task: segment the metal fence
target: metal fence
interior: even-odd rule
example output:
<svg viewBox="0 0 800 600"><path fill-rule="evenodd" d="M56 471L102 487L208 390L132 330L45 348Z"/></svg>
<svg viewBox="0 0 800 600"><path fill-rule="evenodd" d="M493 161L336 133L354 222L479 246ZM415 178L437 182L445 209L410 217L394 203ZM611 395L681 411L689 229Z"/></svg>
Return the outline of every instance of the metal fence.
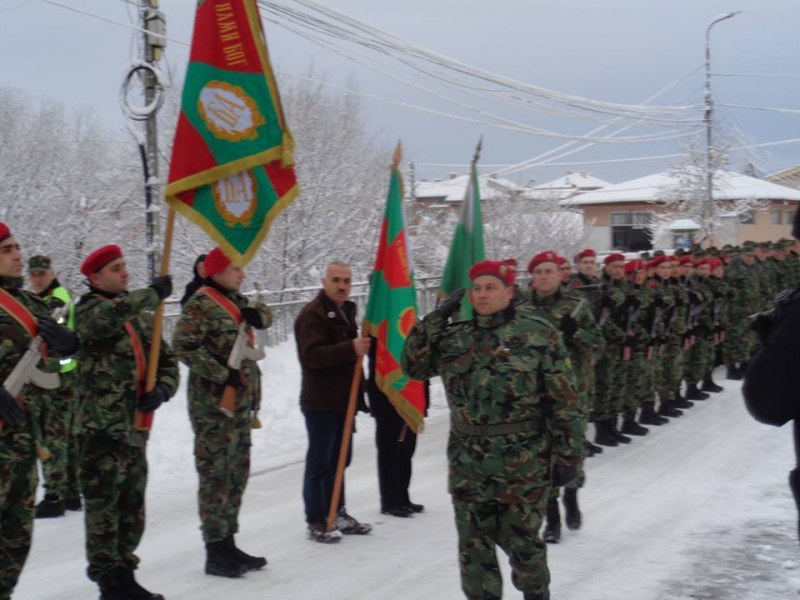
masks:
<svg viewBox="0 0 800 600"><path fill-rule="evenodd" d="M273 324L267 329L258 333L259 337L258 342L270 346L274 346L290 338L293 334L294 322L298 313L321 289L316 287L284 289L279 291L260 291L260 300L269 306L273 315ZM428 277L416 279L417 301L419 314L424 315L435 306L440 277ZM175 323L180 313L180 305L178 301L166 301L163 329L166 340L171 341ZM352 284L350 299L358 305L358 314L363 318L369 291L369 282L358 282ZM251 291L248 295L257 294Z"/></svg>

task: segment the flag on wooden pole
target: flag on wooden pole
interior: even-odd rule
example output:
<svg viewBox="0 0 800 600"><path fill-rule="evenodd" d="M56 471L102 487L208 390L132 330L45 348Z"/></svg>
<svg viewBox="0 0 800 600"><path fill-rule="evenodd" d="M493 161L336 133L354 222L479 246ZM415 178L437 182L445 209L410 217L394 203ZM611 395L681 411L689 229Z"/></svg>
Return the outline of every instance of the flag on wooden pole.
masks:
<svg viewBox="0 0 800 600"><path fill-rule="evenodd" d="M370 282L370 291L361 334L373 336L376 340L376 347L374 371L377 386L387 396L393 407L416 434L422 430L425 408L425 395L423 383L409 378L403 371L400 363L404 344L410 330L417 321L416 288L402 205L403 183L399 168L401 157L401 145L398 141L391 167L389 189L375 263Z"/></svg>
<svg viewBox="0 0 800 600"><path fill-rule="evenodd" d="M456 227L438 293L439 297L443 299L460 288L470 289L470 282L468 274L471 266L485 258L480 192L477 170L477 162L479 158L482 142L482 137L478 143L470 167L470 172L464 198L460 210L459 222ZM458 319L472 319L473 312L470 302L462 301Z"/></svg>
<svg viewBox="0 0 800 600"><path fill-rule="evenodd" d="M166 199L169 206L200 226L237 266L248 263L266 236L272 221L299 193L292 154L294 142L285 122L278 91L270 63L261 22L255 0L206 0L197 3L193 38L172 154Z"/></svg>

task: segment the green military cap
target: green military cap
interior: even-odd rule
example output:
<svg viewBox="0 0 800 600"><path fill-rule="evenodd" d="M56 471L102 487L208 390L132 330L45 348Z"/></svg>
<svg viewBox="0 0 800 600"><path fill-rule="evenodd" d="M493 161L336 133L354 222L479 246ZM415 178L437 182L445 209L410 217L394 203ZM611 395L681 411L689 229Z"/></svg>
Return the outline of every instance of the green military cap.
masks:
<svg viewBox="0 0 800 600"><path fill-rule="evenodd" d="M662 250L655 250L653 254L654 259L656 257L665 255L665 252Z"/></svg>
<svg viewBox="0 0 800 600"><path fill-rule="evenodd" d="M683 248L679 248L675 250L674 255L677 256L682 256L687 253L686 252Z"/></svg>
<svg viewBox="0 0 800 600"><path fill-rule="evenodd" d="M755 243L751 241L745 241L742 245L741 252L746 253L751 253L754 251L755 247Z"/></svg>
<svg viewBox="0 0 800 600"><path fill-rule="evenodd" d="M651 257L649 252L645 251L640 254L640 258L643 259L649 260Z"/></svg>
<svg viewBox="0 0 800 600"><path fill-rule="evenodd" d="M28 262L28 268L30 272L35 273L41 273L49 271L52 268L50 256L40 255L35 255L30 258Z"/></svg>

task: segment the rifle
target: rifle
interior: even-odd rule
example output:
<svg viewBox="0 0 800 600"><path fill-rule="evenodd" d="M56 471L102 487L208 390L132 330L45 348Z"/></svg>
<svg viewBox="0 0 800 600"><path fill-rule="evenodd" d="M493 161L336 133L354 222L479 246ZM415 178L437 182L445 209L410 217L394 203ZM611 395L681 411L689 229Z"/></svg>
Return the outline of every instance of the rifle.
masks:
<svg viewBox="0 0 800 600"><path fill-rule="evenodd" d="M43 342L41 335L37 334L30 341L27 349L3 383L3 387L9 394L22 408L23 405L19 397L24 386L30 383L42 389L50 390L57 389L61 383L58 373L50 373L44 372L37 367L42 357L40 348ZM57 321L62 319L73 302L54 308L51 317ZM0 418L0 431L2 431L4 423Z"/></svg>
<svg viewBox="0 0 800 600"><path fill-rule="evenodd" d="M238 327L237 336L228 358L227 364L230 369L241 370L242 361L246 359L256 361L263 359L265 355L263 350L250 346L246 329L247 323L243 320ZM235 411L235 402L237 390L234 386L228 385L224 387L222 399L218 408L224 414L228 417L232 418ZM252 301L248 305L253 306Z"/></svg>
<svg viewBox="0 0 800 600"><path fill-rule="evenodd" d="M660 321L663 310L662 306L656 306L654 311L650 331L650 339L647 350L647 361L652 360L655 346L657 341L656 338L657 328Z"/></svg>
<svg viewBox="0 0 800 600"><path fill-rule="evenodd" d="M631 358L633 340L635 336L634 325L641 309L641 304L635 308L631 306L628 307L628 312L626 324L626 340L623 346L623 354L622 359L626 361Z"/></svg>

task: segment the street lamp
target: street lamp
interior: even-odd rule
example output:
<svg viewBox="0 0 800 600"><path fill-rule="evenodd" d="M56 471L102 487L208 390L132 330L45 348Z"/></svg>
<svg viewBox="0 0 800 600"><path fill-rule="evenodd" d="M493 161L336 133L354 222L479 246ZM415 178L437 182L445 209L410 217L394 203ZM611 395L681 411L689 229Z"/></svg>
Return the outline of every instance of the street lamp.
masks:
<svg viewBox="0 0 800 600"><path fill-rule="evenodd" d="M711 71L710 34L712 27L718 23L733 17L743 11L733 11L715 17L706 28L705 37L705 83L704 102L705 106L704 121L706 128L706 198L707 208L706 212L708 236L712 245L714 244L714 222L715 208L713 196L713 170L714 172L712 139L713 119L713 99L711 89Z"/></svg>

